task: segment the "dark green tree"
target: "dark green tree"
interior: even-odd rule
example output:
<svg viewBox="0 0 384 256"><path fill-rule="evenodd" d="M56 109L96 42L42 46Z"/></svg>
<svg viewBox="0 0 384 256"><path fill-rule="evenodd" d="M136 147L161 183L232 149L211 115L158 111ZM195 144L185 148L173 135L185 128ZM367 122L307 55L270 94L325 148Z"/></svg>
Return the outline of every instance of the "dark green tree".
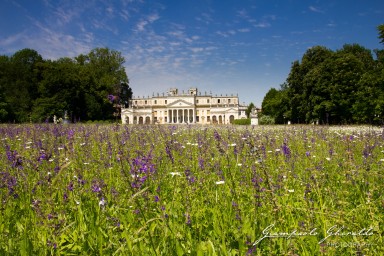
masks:
<svg viewBox="0 0 384 256"><path fill-rule="evenodd" d="M253 103L251 102L248 106L245 112L248 119L249 117L250 119L250 115L252 111L255 107Z"/></svg>
<svg viewBox="0 0 384 256"><path fill-rule="evenodd" d="M4 55L0 56L0 122L5 122L9 120L8 115L9 117L10 110L9 105L6 98L6 87L8 83L9 85L9 75L10 61L8 56Z"/></svg>
<svg viewBox="0 0 384 256"><path fill-rule="evenodd" d="M36 67L43 62L42 58L35 50L29 49L24 49L17 52L11 57L5 74L6 78L2 80L4 91L7 104L9 108L9 121L14 122L25 122L29 121L34 100L38 98L38 84L40 77L39 69Z"/></svg>
<svg viewBox="0 0 384 256"><path fill-rule="evenodd" d="M288 99L287 94L286 84L282 84L280 91L272 87L267 93L263 100L262 105L262 115L271 117L274 121L274 123L279 124L283 124L290 120L289 103Z"/></svg>
<svg viewBox="0 0 384 256"><path fill-rule="evenodd" d="M384 44L384 24L382 24L377 27L379 33L379 37L378 38L380 39L380 43Z"/></svg>

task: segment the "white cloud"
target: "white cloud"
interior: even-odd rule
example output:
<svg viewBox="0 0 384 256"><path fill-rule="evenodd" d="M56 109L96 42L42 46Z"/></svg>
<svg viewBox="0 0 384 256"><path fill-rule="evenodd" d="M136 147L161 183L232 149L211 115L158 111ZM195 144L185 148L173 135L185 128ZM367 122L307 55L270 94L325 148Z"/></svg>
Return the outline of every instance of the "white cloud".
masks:
<svg viewBox="0 0 384 256"><path fill-rule="evenodd" d="M250 29L248 28L241 28L243 29L239 29L236 31L243 33L250 32Z"/></svg>
<svg viewBox="0 0 384 256"><path fill-rule="evenodd" d="M148 24L150 24L154 22L160 18L157 12L146 17L140 21L138 23L136 27L139 32L143 32Z"/></svg>
<svg viewBox="0 0 384 256"><path fill-rule="evenodd" d="M261 22L254 24L254 27L259 28L266 28L271 26L271 24L267 22L263 21L265 22Z"/></svg>
<svg viewBox="0 0 384 256"><path fill-rule="evenodd" d="M190 48L190 50L194 53L196 53L204 51L204 48L198 47L200 48Z"/></svg>
<svg viewBox="0 0 384 256"><path fill-rule="evenodd" d="M309 6L309 10L313 12L322 13L324 12L319 8L314 6Z"/></svg>
<svg viewBox="0 0 384 256"><path fill-rule="evenodd" d="M7 37L2 40L0 40L0 46L5 48L10 47L20 41L25 37L25 33L24 31L19 33L11 35Z"/></svg>

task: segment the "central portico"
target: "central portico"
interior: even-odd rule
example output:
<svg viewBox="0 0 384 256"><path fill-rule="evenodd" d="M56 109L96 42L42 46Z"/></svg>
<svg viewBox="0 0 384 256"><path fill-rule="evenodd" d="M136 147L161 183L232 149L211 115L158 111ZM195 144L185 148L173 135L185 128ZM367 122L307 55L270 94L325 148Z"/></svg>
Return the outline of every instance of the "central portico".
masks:
<svg viewBox="0 0 384 256"><path fill-rule="evenodd" d="M173 123L171 124L180 123L195 123L195 108L194 104L192 104L182 99L178 99L172 103L167 106L168 110L168 123Z"/></svg>

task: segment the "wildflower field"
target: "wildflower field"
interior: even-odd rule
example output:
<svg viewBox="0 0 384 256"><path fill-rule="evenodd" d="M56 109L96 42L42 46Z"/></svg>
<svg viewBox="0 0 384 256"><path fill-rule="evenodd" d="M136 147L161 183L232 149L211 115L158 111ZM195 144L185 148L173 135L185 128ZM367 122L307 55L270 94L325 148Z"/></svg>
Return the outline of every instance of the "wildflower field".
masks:
<svg viewBox="0 0 384 256"><path fill-rule="evenodd" d="M154 126L25 124L27 125L0 125L0 255L384 255L384 176L384 132L382 128L368 127L274 126L238 127L234 126Z"/></svg>

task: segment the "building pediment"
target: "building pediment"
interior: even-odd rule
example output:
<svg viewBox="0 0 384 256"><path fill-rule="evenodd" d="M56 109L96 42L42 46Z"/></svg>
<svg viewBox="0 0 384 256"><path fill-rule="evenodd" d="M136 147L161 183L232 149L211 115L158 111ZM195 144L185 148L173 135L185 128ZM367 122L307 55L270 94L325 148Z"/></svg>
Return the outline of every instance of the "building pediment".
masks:
<svg viewBox="0 0 384 256"><path fill-rule="evenodd" d="M215 109L211 109L211 113L214 114L218 114L233 113L237 113L238 111L238 109L234 108L213 108Z"/></svg>
<svg viewBox="0 0 384 256"><path fill-rule="evenodd" d="M230 108L225 111L227 112L236 112L239 110L234 108Z"/></svg>
<svg viewBox="0 0 384 256"><path fill-rule="evenodd" d="M167 107L183 108L184 107L194 107L194 105L193 104L181 99L177 100L167 105Z"/></svg>

